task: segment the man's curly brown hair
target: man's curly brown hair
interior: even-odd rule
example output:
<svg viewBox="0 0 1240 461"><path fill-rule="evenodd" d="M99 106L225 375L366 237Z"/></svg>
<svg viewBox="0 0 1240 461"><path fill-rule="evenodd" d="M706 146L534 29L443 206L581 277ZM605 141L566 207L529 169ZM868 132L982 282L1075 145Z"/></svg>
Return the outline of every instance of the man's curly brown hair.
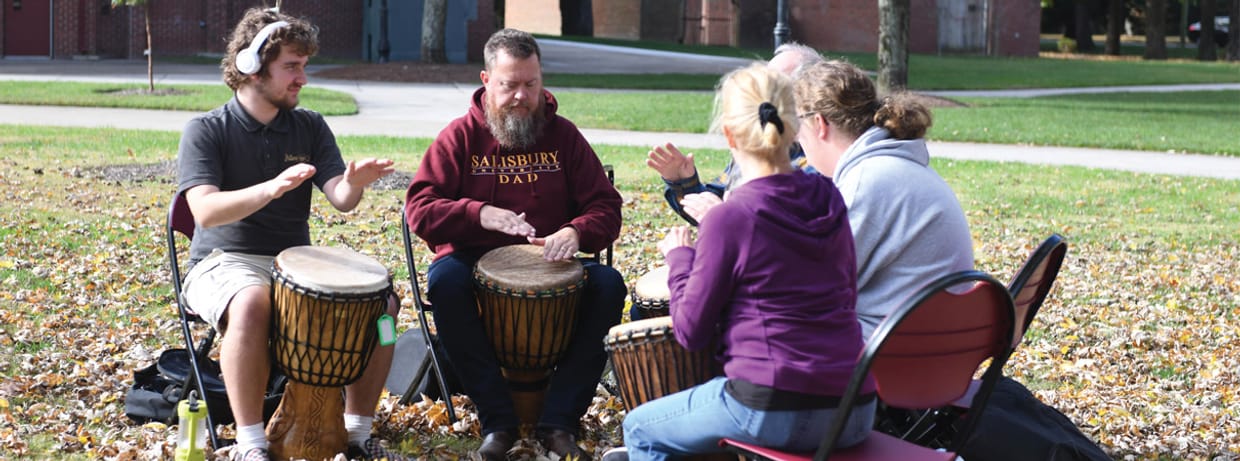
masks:
<svg viewBox="0 0 1240 461"><path fill-rule="evenodd" d="M260 55L262 66L257 74L264 77L269 75L267 65L278 57L284 46L289 46L294 53L305 56L312 56L318 53L318 30L307 21L282 14L266 8L252 8L247 11L234 29L224 57L221 62L221 69L225 83L236 92L250 76L240 72L235 65L236 57L239 52L249 47L253 39L265 25L283 20L290 24L271 33L260 50Z"/></svg>

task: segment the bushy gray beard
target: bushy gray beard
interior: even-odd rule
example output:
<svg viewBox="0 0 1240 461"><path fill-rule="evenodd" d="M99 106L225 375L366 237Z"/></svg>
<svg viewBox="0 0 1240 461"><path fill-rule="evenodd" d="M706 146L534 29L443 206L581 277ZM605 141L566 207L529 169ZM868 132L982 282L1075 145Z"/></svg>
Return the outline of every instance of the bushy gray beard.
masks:
<svg viewBox="0 0 1240 461"><path fill-rule="evenodd" d="M512 149L525 148L534 145L545 124L546 119L540 107L530 110L529 116L522 116L514 113L511 107L496 108L493 104L487 101L485 113L489 129L501 146Z"/></svg>

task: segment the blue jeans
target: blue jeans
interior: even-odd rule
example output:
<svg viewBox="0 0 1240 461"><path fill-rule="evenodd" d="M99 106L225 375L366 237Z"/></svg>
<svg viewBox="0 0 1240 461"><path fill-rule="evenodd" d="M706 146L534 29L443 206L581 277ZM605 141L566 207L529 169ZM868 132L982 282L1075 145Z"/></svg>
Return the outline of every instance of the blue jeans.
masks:
<svg viewBox="0 0 1240 461"><path fill-rule="evenodd" d="M718 444L721 438L729 438L747 443L796 452L812 452L817 448L835 416L835 408L788 411L763 411L750 409L732 398L724 389L726 377L717 377L701 385L642 404L629 413L623 421L624 439L630 461L675 459L679 457L723 451ZM836 446L845 447L861 442L871 430L875 413L875 401L855 407Z"/></svg>
<svg viewBox="0 0 1240 461"><path fill-rule="evenodd" d="M474 289L472 272L478 257L455 253L436 259L428 268L427 291L439 339L464 389L477 408L483 435L499 431L514 431L519 425L510 393L478 311ZM620 322L627 290L622 277L615 269L590 260L582 260L588 278L578 308L577 323L565 355L557 364L551 377L538 427L564 430L575 433L592 400L607 359L602 341L610 327Z"/></svg>

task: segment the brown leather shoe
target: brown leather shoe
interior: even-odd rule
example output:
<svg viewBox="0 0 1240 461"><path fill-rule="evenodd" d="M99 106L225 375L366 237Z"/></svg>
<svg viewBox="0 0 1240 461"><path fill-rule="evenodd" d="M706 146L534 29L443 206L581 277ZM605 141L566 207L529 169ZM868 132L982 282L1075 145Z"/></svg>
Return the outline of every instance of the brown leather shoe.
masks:
<svg viewBox="0 0 1240 461"><path fill-rule="evenodd" d="M559 429L539 429L536 434L541 445L549 451L559 455L562 460L589 461L592 459L577 443L575 435L569 432Z"/></svg>
<svg viewBox="0 0 1240 461"><path fill-rule="evenodd" d="M507 461L507 452L513 447L516 437L508 431L498 431L487 434L478 450L479 456L486 461Z"/></svg>

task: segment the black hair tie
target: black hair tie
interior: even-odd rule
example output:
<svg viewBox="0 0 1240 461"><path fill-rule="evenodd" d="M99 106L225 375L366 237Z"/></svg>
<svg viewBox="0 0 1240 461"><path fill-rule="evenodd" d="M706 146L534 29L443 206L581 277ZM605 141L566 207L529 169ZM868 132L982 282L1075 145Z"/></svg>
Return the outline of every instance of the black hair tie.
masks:
<svg viewBox="0 0 1240 461"><path fill-rule="evenodd" d="M778 113L778 110L774 105L769 102L762 102L759 107L759 118L761 127L765 128L767 123L773 123L776 127L779 133L783 135L784 129L784 125Z"/></svg>

